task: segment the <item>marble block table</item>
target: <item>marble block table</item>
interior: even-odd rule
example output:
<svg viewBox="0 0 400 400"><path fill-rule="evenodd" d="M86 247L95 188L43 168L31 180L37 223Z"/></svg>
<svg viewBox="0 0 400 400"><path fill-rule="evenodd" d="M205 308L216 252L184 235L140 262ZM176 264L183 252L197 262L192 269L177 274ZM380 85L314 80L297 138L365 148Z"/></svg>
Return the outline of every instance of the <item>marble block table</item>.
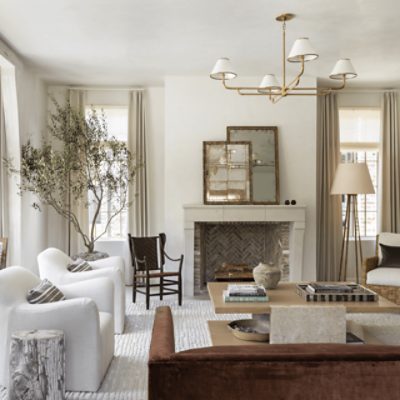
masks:
<svg viewBox="0 0 400 400"><path fill-rule="evenodd" d="M64 332L57 330L35 330L31 331L23 331L15 332L11 337L9 379L9 400L63 400L65 397L65 363L64 340Z"/></svg>

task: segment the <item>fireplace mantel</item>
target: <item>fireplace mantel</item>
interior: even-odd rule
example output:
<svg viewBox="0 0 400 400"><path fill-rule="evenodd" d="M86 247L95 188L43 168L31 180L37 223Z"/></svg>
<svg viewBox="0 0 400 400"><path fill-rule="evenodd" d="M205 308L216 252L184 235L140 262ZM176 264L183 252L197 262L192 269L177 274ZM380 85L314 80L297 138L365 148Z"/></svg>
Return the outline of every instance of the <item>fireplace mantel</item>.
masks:
<svg viewBox="0 0 400 400"><path fill-rule="evenodd" d="M282 205L211 205L193 204L184 206L185 254L184 279L184 291L186 295L193 296L194 286L194 230L196 222L289 222L290 229L289 240L289 257L290 273L289 277L291 281L302 281L303 259L303 243L304 239L306 207L301 205L290 206Z"/></svg>

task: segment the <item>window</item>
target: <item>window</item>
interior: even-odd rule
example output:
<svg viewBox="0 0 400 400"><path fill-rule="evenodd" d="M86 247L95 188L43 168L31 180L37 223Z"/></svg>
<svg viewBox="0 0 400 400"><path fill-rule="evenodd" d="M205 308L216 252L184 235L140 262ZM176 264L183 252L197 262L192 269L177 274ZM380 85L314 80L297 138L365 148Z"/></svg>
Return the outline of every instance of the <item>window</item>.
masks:
<svg viewBox="0 0 400 400"><path fill-rule="evenodd" d="M375 194L361 195L357 195L358 205L358 213L361 237L374 237L377 232L378 196L379 176L378 172L379 164L380 120L380 109L376 108L342 108L339 110L340 132L340 149L342 162L363 162L367 163L371 177L375 190ZM342 197L342 214L344 220L346 203L345 202L345 196Z"/></svg>
<svg viewBox="0 0 400 400"><path fill-rule="evenodd" d="M100 115L104 114L107 124L109 136L113 136L120 141L127 142L128 134L128 108L121 106L108 106L98 105L86 107L87 114L92 108ZM112 210L119 207L119 198L117 194L113 193L106 193L107 201L103 201L100 213L96 221L95 227L96 233L100 233L104 231L107 222L112 212ZM124 209L119 215L114 218L108 227L106 233L102 238L105 239L114 239L125 238L127 234L127 209ZM89 222L92 221L94 209L89 208Z"/></svg>

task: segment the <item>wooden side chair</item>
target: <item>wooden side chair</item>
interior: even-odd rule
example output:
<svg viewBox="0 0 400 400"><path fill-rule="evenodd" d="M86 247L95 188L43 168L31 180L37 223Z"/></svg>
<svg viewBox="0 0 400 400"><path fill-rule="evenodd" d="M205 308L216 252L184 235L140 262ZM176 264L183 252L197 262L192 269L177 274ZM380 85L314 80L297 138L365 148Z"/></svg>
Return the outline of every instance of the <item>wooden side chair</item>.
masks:
<svg viewBox="0 0 400 400"><path fill-rule="evenodd" d="M146 309L149 309L150 303L150 296L159 296L161 301L165 295L177 294L180 307L182 304L182 269L184 256L182 255L176 259L171 258L165 251L166 235L162 232L158 236L146 237L134 237L128 234L133 270L133 302L136 302L136 294L139 293L146 295ZM164 271L164 268L166 259L173 262L179 263L178 271ZM159 292L151 292L152 287L159 287ZM154 283L154 279L159 279L159 283ZM178 286L175 288L170 286Z"/></svg>

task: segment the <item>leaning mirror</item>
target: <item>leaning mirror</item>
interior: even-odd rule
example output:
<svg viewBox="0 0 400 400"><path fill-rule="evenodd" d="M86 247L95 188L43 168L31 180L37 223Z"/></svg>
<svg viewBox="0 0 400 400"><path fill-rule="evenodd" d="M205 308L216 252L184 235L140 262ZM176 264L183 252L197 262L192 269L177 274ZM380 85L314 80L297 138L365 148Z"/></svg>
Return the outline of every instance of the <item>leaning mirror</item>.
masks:
<svg viewBox="0 0 400 400"><path fill-rule="evenodd" d="M251 142L251 160L252 172L251 176L252 182L252 203L257 204L279 204L279 167L278 138L277 127L242 127L227 127L227 136L228 142L248 141Z"/></svg>
<svg viewBox="0 0 400 400"><path fill-rule="evenodd" d="M203 142L204 190L204 204L248 204L251 200L251 142L240 141L233 143L218 141L211 142Z"/></svg>

